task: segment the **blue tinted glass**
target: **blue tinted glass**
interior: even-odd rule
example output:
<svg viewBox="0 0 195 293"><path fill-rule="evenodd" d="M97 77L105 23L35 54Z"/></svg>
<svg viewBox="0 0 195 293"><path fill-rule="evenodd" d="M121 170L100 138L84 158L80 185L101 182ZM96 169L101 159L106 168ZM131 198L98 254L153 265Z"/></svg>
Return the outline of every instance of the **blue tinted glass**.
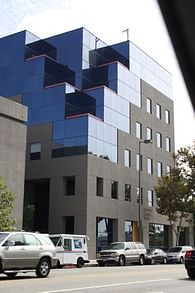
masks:
<svg viewBox="0 0 195 293"><path fill-rule="evenodd" d="M62 85L63 86L52 87L46 88L44 91L44 105L61 104L62 104L62 107L65 107L65 101L64 86Z"/></svg>
<svg viewBox="0 0 195 293"><path fill-rule="evenodd" d="M34 91L40 89L44 88L43 87L43 83L44 77L43 75L36 75L38 76L33 76L25 78L24 82L23 91L25 92L29 92Z"/></svg>
<svg viewBox="0 0 195 293"><path fill-rule="evenodd" d="M85 117L80 117L73 119L66 119L65 122L65 130L64 128L65 134L64 132L65 136L63 137L71 137L78 136L87 135L88 123L88 116L83 116Z"/></svg>
<svg viewBox="0 0 195 293"><path fill-rule="evenodd" d="M53 135L52 135L54 140L61 138L64 138L64 130L65 124L64 120L60 121L57 121L53 122Z"/></svg>

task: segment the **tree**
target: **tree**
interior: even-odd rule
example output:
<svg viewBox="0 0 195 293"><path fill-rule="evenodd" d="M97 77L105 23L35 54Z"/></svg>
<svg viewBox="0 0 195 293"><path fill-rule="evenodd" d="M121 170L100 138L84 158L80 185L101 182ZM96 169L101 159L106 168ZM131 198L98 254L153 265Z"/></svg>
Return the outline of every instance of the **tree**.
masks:
<svg viewBox="0 0 195 293"><path fill-rule="evenodd" d="M15 230L15 219L12 218L11 215L13 207L13 201L15 197L14 193L10 192L4 182L2 177L0 177L0 231L8 231Z"/></svg>
<svg viewBox="0 0 195 293"><path fill-rule="evenodd" d="M167 216L169 222L176 236L176 245L180 244L179 243L179 239L182 227L182 220L189 220L189 213L192 213L195 209L195 146L193 145L192 147L184 148L180 148L174 156L173 154L174 166L171 171L171 173L164 176L158 180L157 186L155 186L155 190L157 199L157 211L161 214Z"/></svg>

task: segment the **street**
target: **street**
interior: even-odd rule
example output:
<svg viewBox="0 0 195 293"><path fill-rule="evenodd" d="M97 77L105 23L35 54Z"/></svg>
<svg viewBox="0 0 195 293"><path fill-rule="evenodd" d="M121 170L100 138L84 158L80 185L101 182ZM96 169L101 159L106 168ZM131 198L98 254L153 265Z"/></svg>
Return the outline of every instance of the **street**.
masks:
<svg viewBox="0 0 195 293"><path fill-rule="evenodd" d="M34 272L23 274L18 274L14 279L10 279L1 273L0 277L0 293L17 293L21 292L32 293L42 293L85 292L100 293L115 292L119 292L123 293L127 292L138 293L171 293L175 292L180 293L194 293L195 287L195 281L191 280L187 277L186 271L183 265L174 265L156 265L134 266L136 265L121 267L116 266L100 267L85 267L81 269L74 268L64 269L55 269L51 271L49 277L45 279L41 279L36 277Z"/></svg>

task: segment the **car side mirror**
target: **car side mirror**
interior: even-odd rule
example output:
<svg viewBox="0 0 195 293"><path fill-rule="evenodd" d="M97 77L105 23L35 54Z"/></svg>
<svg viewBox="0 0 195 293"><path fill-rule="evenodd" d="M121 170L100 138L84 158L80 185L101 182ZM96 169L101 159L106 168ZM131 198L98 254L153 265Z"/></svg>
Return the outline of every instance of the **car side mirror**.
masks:
<svg viewBox="0 0 195 293"><path fill-rule="evenodd" d="M130 250L130 248L126 247L125 250Z"/></svg>

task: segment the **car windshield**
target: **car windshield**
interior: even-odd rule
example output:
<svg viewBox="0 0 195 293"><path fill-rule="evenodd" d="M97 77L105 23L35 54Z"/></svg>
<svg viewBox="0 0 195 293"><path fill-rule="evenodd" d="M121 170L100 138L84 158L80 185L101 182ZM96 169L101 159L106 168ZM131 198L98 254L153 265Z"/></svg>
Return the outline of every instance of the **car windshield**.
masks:
<svg viewBox="0 0 195 293"><path fill-rule="evenodd" d="M8 235L10 234L8 233L0 233L0 244L7 236Z"/></svg>
<svg viewBox="0 0 195 293"><path fill-rule="evenodd" d="M182 247L174 247L170 248L168 252L180 252L182 249Z"/></svg>
<svg viewBox="0 0 195 293"><path fill-rule="evenodd" d="M115 250L124 249L124 243L110 243L107 248L108 249L114 249Z"/></svg>

